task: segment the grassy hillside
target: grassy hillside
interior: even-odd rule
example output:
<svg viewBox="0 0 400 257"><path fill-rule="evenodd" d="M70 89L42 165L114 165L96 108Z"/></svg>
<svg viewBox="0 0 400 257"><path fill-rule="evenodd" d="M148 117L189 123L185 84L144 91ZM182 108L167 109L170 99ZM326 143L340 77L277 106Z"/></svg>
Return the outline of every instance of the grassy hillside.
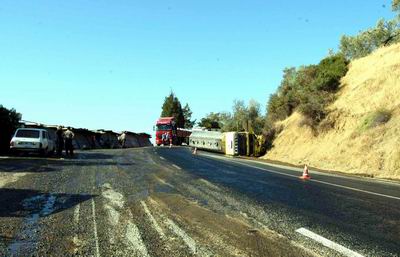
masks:
<svg viewBox="0 0 400 257"><path fill-rule="evenodd" d="M317 133L306 126L302 115L296 112L286 119L275 124L282 129L275 140L273 147L264 158L295 164L306 164L323 169L334 170L350 173L354 173L383 178L391 178L400 179L400 44L396 44L389 47L378 49L369 56L353 61L350 65L348 73L342 80L336 101L329 106L329 114L322 122L323 126Z"/></svg>

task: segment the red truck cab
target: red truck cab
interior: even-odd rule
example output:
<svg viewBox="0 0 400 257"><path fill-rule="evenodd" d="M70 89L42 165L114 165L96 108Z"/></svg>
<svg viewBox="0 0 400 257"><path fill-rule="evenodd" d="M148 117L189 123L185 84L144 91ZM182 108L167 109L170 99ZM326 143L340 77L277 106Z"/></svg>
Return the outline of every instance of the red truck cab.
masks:
<svg viewBox="0 0 400 257"><path fill-rule="evenodd" d="M173 117L162 117L157 120L155 131L156 129L156 137L155 141L157 146L163 145L167 145L171 144L176 145L180 145L184 142L188 142L188 139L191 133L190 131L179 128L178 129L176 125L175 118ZM164 136L163 135L169 135L167 136L162 137Z"/></svg>

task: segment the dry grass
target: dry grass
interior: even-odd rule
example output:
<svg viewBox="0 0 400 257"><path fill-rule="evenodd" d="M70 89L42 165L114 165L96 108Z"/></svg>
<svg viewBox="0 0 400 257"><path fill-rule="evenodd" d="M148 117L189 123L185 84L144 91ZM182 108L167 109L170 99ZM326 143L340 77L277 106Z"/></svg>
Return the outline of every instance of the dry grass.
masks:
<svg viewBox="0 0 400 257"><path fill-rule="evenodd" d="M330 107L330 113L326 119L326 125L316 137L313 131L306 126L299 126L302 122L303 118L300 114L296 113L279 124L285 128L275 140L273 149L267 154L266 158L295 164L306 163L319 168L362 174L375 177L400 179L400 61L400 43L386 48L379 49L369 56L357 60L351 63L349 73L343 78L337 100Z"/></svg>

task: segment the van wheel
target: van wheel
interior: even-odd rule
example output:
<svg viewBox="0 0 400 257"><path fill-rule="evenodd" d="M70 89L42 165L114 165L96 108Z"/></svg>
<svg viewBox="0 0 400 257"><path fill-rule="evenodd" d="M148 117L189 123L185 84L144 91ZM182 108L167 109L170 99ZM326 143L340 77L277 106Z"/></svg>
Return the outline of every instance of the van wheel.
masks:
<svg viewBox="0 0 400 257"><path fill-rule="evenodd" d="M49 152L47 152L47 148L45 149L41 149L39 153L40 156L42 157L47 156L45 155Z"/></svg>
<svg viewBox="0 0 400 257"><path fill-rule="evenodd" d="M53 150L49 151L47 155L49 156L53 156L55 153L55 149L51 149Z"/></svg>

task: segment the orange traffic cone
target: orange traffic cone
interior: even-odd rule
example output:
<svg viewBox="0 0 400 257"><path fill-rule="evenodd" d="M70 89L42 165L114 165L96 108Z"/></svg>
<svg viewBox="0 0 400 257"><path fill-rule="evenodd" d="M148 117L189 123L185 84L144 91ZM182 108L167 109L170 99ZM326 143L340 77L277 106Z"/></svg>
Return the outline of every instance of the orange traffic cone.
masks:
<svg viewBox="0 0 400 257"><path fill-rule="evenodd" d="M303 175L299 178L304 179L311 179L310 175L309 174L309 170L307 165L304 166Z"/></svg>
<svg viewBox="0 0 400 257"><path fill-rule="evenodd" d="M193 151L193 155L196 155L197 153L197 147L195 147Z"/></svg>

